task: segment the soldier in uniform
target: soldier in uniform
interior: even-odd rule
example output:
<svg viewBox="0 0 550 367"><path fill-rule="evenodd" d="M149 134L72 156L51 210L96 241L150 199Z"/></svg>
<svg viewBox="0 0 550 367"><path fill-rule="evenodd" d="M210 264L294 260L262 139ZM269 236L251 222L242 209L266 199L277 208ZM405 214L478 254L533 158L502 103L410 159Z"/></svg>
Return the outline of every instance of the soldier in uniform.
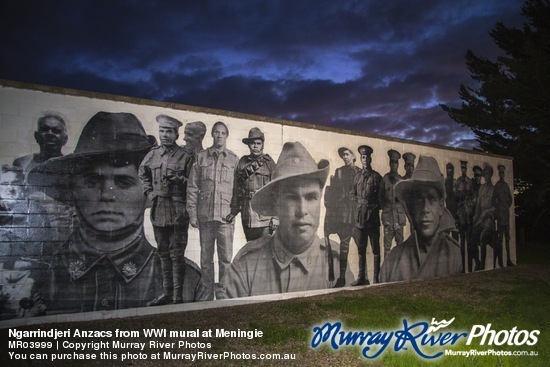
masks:
<svg viewBox="0 0 550 367"><path fill-rule="evenodd" d="M465 270L466 258L465 260L466 243L471 234L473 214L473 192L472 181L467 175L467 161L461 161L461 176L456 179L453 191L457 206L457 224L459 232L462 259L463 263L463 270ZM471 267L471 262L468 266Z"/></svg>
<svg viewBox="0 0 550 367"><path fill-rule="evenodd" d="M482 169L480 166L476 165L472 168L473 174L472 182L473 200L474 204L475 204L481 183L482 173Z"/></svg>
<svg viewBox="0 0 550 367"><path fill-rule="evenodd" d="M409 179L411 178L414 171L415 166L415 162L416 156L412 153L408 152L403 154L404 166L406 174L401 178L405 179Z"/></svg>
<svg viewBox="0 0 550 367"><path fill-rule="evenodd" d="M509 208L511 207L513 200L508 184L504 181L505 173L505 168L502 164L497 166L499 177L499 181L494 185L493 200L493 205L495 208L495 213L497 224L497 242L495 248L495 262L498 258L500 268L503 266L502 253L502 243L504 238L507 254L507 266L515 266L511 259L510 248L510 235L509 212Z"/></svg>
<svg viewBox="0 0 550 367"><path fill-rule="evenodd" d="M255 194L251 204L254 211L266 216L278 216L280 224L272 236L265 236L247 243L235 257L224 281L227 295L229 298L330 288L334 277L333 264L338 261L337 252L332 248L336 245L326 238L320 239L317 235L320 218L322 191L329 173L329 162L325 160L316 163L306 149L298 142L287 142L284 146L274 171L272 180Z"/></svg>
<svg viewBox="0 0 550 367"><path fill-rule="evenodd" d="M358 248L359 262L359 270L357 280L350 285L355 286L366 285L370 284L367 278L366 250L369 239L374 256L374 272L373 283L378 283L378 276L380 268L380 245L379 241L380 237L379 194L380 185L382 178L380 174L372 169L371 165L373 149L370 146L364 145L359 146L358 151L361 156L362 168L360 172L355 176L352 191L352 197L356 205L355 220L355 226L353 230L353 237Z"/></svg>
<svg viewBox="0 0 550 367"><path fill-rule="evenodd" d="M50 271L50 287L43 293L49 293L47 305L48 314L108 310L142 307L161 293L162 287L159 275L161 271L156 249L148 241L144 232L144 213L147 201L139 177L138 170L143 159L152 147L154 137L148 137L140 121L133 114L99 112L91 118L83 129L74 152L65 156L51 159L31 171L28 176L30 184L39 185L44 177L50 177L46 182L54 184L45 187L47 194L56 200L73 205L78 216L78 226L67 241L54 253ZM197 301L201 296L200 269L192 261L185 259L186 281L182 290L183 302Z"/></svg>
<svg viewBox="0 0 550 367"><path fill-rule="evenodd" d="M449 211L445 207L445 186L436 160L432 157L420 156L418 165L411 179L399 181L396 185L396 194L400 201L406 205L408 215L413 227L410 237L403 244L392 249L388 257L383 263L380 275L380 282L408 281L418 279L446 276L460 273L462 269L459 246L457 241L451 236L450 232L456 231L455 222Z"/></svg>
<svg viewBox="0 0 550 367"><path fill-rule="evenodd" d="M384 259L386 258L392 246L392 242L395 237L396 245L400 245L403 241L403 228L406 223L406 216L404 208L395 195L395 186L401 179L398 173L398 163L401 156L398 151L392 149L388 150L390 170L382 179L379 194L380 205L382 209L382 213L381 217L384 228Z"/></svg>
<svg viewBox="0 0 550 367"><path fill-rule="evenodd" d="M271 157L263 152L265 138L263 132L258 128L255 127L250 130L247 138L241 139L249 148L251 154L241 157L237 165L234 178L233 193L231 204L231 213L227 215L226 220L230 224L237 214L241 213L241 219L247 242L258 238L270 232L271 217L262 216L253 211L250 204L252 197L259 189L267 184L271 179L272 173L275 167L275 163Z"/></svg>
<svg viewBox="0 0 550 367"><path fill-rule="evenodd" d="M485 269L487 245L494 246L495 242L495 220L494 216L495 209L493 205L493 198L494 186L492 183L493 169L491 165L487 163L483 163L482 175L485 182L479 189L477 197L473 221L474 221L472 231L472 245L476 245L481 248L480 271Z"/></svg>
<svg viewBox="0 0 550 367"><path fill-rule="evenodd" d="M187 189L187 208L190 218L190 223L193 228L199 228L201 251L201 266L203 273L203 285L206 290L205 300L213 300L215 292L214 287L214 281L215 275L213 258L216 244L218 253L219 269L218 276L221 281L232 259L233 249L234 223L228 223L226 219L230 210L230 204L233 192L234 178L234 173L239 160L238 156L226 147L226 143L229 131L226 125L219 120L213 126L212 131L213 145L197 154L191 173ZM223 289L218 287L215 291L223 298Z"/></svg>
<svg viewBox="0 0 550 367"><path fill-rule="evenodd" d="M324 229L326 238L333 233L337 234L340 240L340 274L335 284L335 288L343 287L346 283L346 273L348 264L349 244L352 235L354 224L354 211L351 193L355 176L361 169L355 165L356 158L354 154L348 147L340 147L337 152L345 165L336 169L334 176L331 176L330 185L326 187L325 194L325 203L326 211Z"/></svg>
<svg viewBox="0 0 550 367"><path fill-rule="evenodd" d="M64 119L57 115L51 114L47 114L38 119L37 125L37 129L34 133L34 137L40 148L40 152L38 153L28 155L18 158L13 161L13 165L22 168L25 175L35 167L51 158L62 156L62 147L67 143L68 139L66 125Z"/></svg>
<svg viewBox="0 0 550 367"><path fill-rule="evenodd" d="M161 145L152 148L141 163L139 170L139 177L143 187L143 194L152 202L151 219L162 269L163 291L156 299L149 302L149 306L156 306L171 303L177 304L183 302L181 292L183 286L185 265L184 254L187 245L189 221L185 206L187 181L194 158L194 152L179 146L176 143L182 123L175 118L165 115L155 117L159 127L159 137Z"/></svg>

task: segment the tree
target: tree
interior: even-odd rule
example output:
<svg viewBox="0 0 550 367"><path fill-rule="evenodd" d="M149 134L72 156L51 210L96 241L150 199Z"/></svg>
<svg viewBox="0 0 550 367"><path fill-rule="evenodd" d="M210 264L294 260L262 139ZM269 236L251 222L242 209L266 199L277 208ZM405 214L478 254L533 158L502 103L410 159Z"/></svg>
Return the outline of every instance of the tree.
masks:
<svg viewBox="0 0 550 367"><path fill-rule="evenodd" d="M493 61L475 55L470 49L465 56L467 66L473 79L478 83L476 88L460 85L459 95L462 100L461 108L454 108L444 105L440 105L453 120L472 129L483 151L514 157L514 171L518 225L524 226L528 234L549 235L550 213L549 209L550 187L550 0L527 0L522 7L522 13L528 20L521 29L507 27L498 22L489 35L506 54Z"/></svg>

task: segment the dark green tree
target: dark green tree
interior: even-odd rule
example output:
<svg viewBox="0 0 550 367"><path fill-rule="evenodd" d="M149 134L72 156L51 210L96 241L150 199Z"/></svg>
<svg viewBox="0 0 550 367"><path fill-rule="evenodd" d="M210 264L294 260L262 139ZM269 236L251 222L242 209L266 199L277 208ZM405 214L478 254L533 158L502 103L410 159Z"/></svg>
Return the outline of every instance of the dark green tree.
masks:
<svg viewBox="0 0 550 367"><path fill-rule="evenodd" d="M489 35L505 54L494 61L476 55L469 49L466 54L466 64L477 87L460 86L459 95L463 102L460 108L453 108L446 105L440 105L454 121L473 129L482 151L514 157L514 176L515 180L517 225L526 229L527 234L542 238L550 233L550 87L550 0L527 0L522 7L522 13L528 20L521 28L510 28L498 22Z"/></svg>

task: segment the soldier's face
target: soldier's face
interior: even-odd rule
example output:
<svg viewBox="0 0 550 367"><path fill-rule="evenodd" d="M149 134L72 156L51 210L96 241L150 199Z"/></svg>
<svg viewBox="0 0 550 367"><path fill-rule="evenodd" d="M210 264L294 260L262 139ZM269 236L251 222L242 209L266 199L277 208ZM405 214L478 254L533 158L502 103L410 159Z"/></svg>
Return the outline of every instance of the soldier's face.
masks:
<svg viewBox="0 0 550 367"><path fill-rule="evenodd" d="M476 172L474 174L474 180L479 183L481 182L481 174Z"/></svg>
<svg viewBox="0 0 550 367"><path fill-rule="evenodd" d="M203 136L200 132L196 131L191 128L187 126L186 126L184 130L184 140L186 144L190 149L194 151L196 148L201 146L202 142Z"/></svg>
<svg viewBox="0 0 550 367"><path fill-rule="evenodd" d="M440 196L439 192L433 186L422 184L417 184L419 185L412 190L410 199L411 201L412 219L418 236L425 241L430 240L435 234L439 226L440 220L444 207L444 200Z"/></svg>
<svg viewBox="0 0 550 367"><path fill-rule="evenodd" d="M406 175L409 177L411 177L414 171L414 163L405 163L404 169L405 167Z"/></svg>
<svg viewBox="0 0 550 367"><path fill-rule="evenodd" d="M213 144L215 148L221 148L225 147L228 134L228 132L224 126L222 125L216 125L212 131L213 143Z"/></svg>
<svg viewBox="0 0 550 367"><path fill-rule="evenodd" d="M106 163L100 163L89 168L82 173L77 175L74 182L74 197L76 209L81 219L92 228L98 231L104 232L121 230L128 226L132 226L143 221L143 215L145 208L145 199L138 176L138 171L134 164L121 167L116 167Z"/></svg>
<svg viewBox="0 0 550 367"><path fill-rule="evenodd" d="M253 141L248 144L249 150L250 150L250 154L254 156L259 156L262 154L264 145L263 141L260 139L254 139Z"/></svg>
<svg viewBox="0 0 550 367"><path fill-rule="evenodd" d="M467 168L465 167L461 167L461 173L463 177L465 177L467 173Z"/></svg>
<svg viewBox="0 0 550 367"><path fill-rule="evenodd" d="M363 168L368 168L366 167L370 166L372 159L370 155L362 154L361 156L361 160Z"/></svg>
<svg viewBox="0 0 550 367"><path fill-rule="evenodd" d="M39 124L38 129L35 133L35 138L37 142L43 151L50 152L59 152L66 143L68 139L66 129L63 125L58 119L50 117L45 119Z"/></svg>
<svg viewBox="0 0 550 367"><path fill-rule="evenodd" d="M390 171L396 173L398 169L398 161L396 160L390 160Z"/></svg>
<svg viewBox="0 0 550 367"><path fill-rule="evenodd" d="M504 180L505 176L505 172L503 171L499 171L499 178L502 180Z"/></svg>
<svg viewBox="0 0 550 367"><path fill-rule="evenodd" d="M159 138L161 142L162 145L168 145L166 146L174 145L178 137L178 135L175 129L171 128L163 127L159 127Z"/></svg>
<svg viewBox="0 0 550 367"><path fill-rule="evenodd" d="M299 254L308 249L315 237L319 224L322 191L318 180L297 177L284 180L278 184L277 195L275 199L275 206L279 222L278 229L286 249L295 254Z"/></svg>
<svg viewBox="0 0 550 367"><path fill-rule="evenodd" d="M446 170L447 173L447 177L451 178L454 177L454 168L452 167L447 167Z"/></svg>
<svg viewBox="0 0 550 367"><path fill-rule="evenodd" d="M344 162L345 165L352 165L353 163L354 156L353 155L349 150L344 150L341 157Z"/></svg>

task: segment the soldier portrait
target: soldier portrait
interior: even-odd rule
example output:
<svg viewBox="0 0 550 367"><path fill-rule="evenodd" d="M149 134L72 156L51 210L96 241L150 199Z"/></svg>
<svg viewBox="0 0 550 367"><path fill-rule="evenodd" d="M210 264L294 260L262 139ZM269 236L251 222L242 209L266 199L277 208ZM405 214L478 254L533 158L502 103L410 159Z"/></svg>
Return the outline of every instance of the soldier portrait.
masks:
<svg viewBox="0 0 550 367"><path fill-rule="evenodd" d="M398 163L401 156L399 152L393 149L388 150L390 171L383 176L379 192L379 200L382 211L381 218L384 229L384 257L385 259L391 249L394 238L396 245L400 245L404 241L403 228L406 224L406 216L405 211L401 203L397 198L395 191L395 185L402 179L398 172Z"/></svg>
<svg viewBox="0 0 550 367"><path fill-rule="evenodd" d="M424 279L457 274L462 271L462 267L459 243L451 236L451 232L456 231L455 222L449 211L445 206L445 185L436 160L432 157L421 155L412 177L401 181L396 184L396 195L405 206L412 226L411 234L402 245L393 248L383 263L380 275L380 282L408 281L416 279Z"/></svg>
<svg viewBox="0 0 550 367"><path fill-rule="evenodd" d="M242 156L237 165L234 177L233 193L231 203L231 212L226 216L226 221L231 223L236 216L240 213L243 228L247 242L253 240L270 233L270 223L272 228L276 219L274 217L262 216L253 211L250 203L253 195L270 181L275 167L275 162L268 154L264 153L265 135L259 128L254 127L250 130L247 138L243 138L242 142L249 147L250 154Z"/></svg>
<svg viewBox="0 0 550 367"><path fill-rule="evenodd" d="M143 193L151 203L151 220L161 265L163 289L162 293L155 299L149 302L149 306L163 305L169 303L183 303L182 290L184 281L185 261L184 255L188 240L189 217L186 210L186 196L187 182L194 159L194 152L176 144L179 134L179 129L182 123L175 118L165 115L158 115L156 119L159 129L159 139L161 144L152 148L144 158L139 168L139 176L143 189Z"/></svg>
<svg viewBox="0 0 550 367"><path fill-rule="evenodd" d="M499 179L494 187L492 204L495 209L495 216L497 224L497 241L495 245L495 261L498 261L499 266L503 268L502 249L502 245L504 240L507 256L507 266L515 266L511 258L510 247L510 228L509 211L513 202L513 198L509 187L505 180L505 166L501 164L497 166L499 177Z"/></svg>
<svg viewBox="0 0 550 367"><path fill-rule="evenodd" d="M349 244L351 239L355 222L354 215L354 203L351 194L355 176L361 169L355 165L356 159L354 152L350 149L346 147L339 147L338 154L345 165L337 168L334 175L330 177L330 184L326 187L324 196L326 211L324 225L324 234L327 239L331 233L338 235L340 242L340 252L339 275L334 286L336 288L342 287L346 285L346 274L348 267Z"/></svg>
<svg viewBox="0 0 550 367"><path fill-rule="evenodd" d="M161 292L161 270L156 250L145 238L143 220L147 200L137 173L142 160L152 147L152 139L146 135L142 125L134 114L98 112L88 122L83 129L74 152L65 156L51 159L33 169L28 176L29 183L37 186L44 177L49 177L45 190L54 199L73 206L78 216L78 225L68 240L53 253L49 273L50 278L48 290L44 292L48 314L121 309L144 306ZM200 297L200 270L191 260L186 260L186 272L189 276L182 291L184 301L194 301Z"/></svg>
<svg viewBox="0 0 550 367"><path fill-rule="evenodd" d="M369 240L374 257L374 268L373 283L378 283L378 278L381 260L380 255L380 216L379 191L382 178L380 174L371 168L373 150L370 146L362 145L358 149L361 158L362 168L360 172L355 176L352 189L352 197L355 204L355 226L353 230L353 238L358 248L359 266L357 280L350 285L355 286L366 285L370 284L367 278L367 265L366 252Z"/></svg>
<svg viewBox="0 0 550 367"><path fill-rule="evenodd" d="M13 161L13 165L22 168L24 173L26 174L33 168L49 159L62 156L62 148L67 143L68 139L66 124L63 118L58 115L52 114L47 114L38 119L37 124L37 128L34 133L34 137L40 149L39 153L35 153L18 158Z"/></svg>
<svg viewBox="0 0 550 367"><path fill-rule="evenodd" d="M223 297L223 288L220 282L230 264L233 254L234 223L227 222L227 216L231 211L231 202L233 193L234 175L239 159L237 155L226 147L229 131L225 123L218 121L213 125L211 133L213 140L212 146L198 153L192 168L187 188L187 209L190 219L190 226L199 229L200 245L201 249L200 260L203 277L202 282L205 289L205 300L213 300L217 291L219 299ZM215 284L214 253L216 248L218 256L218 277L219 281Z"/></svg>
<svg viewBox="0 0 550 367"><path fill-rule="evenodd" d="M317 234L320 221L322 194L329 172L329 162L321 159L317 164L300 142L288 142L284 145L273 174L273 179L253 196L251 206L261 215L279 217L279 225L272 236L264 236L247 243L235 257L224 280L226 293L229 298L320 289L332 287L334 278L334 263L338 263L338 255L334 243L326 238L321 239Z"/></svg>

